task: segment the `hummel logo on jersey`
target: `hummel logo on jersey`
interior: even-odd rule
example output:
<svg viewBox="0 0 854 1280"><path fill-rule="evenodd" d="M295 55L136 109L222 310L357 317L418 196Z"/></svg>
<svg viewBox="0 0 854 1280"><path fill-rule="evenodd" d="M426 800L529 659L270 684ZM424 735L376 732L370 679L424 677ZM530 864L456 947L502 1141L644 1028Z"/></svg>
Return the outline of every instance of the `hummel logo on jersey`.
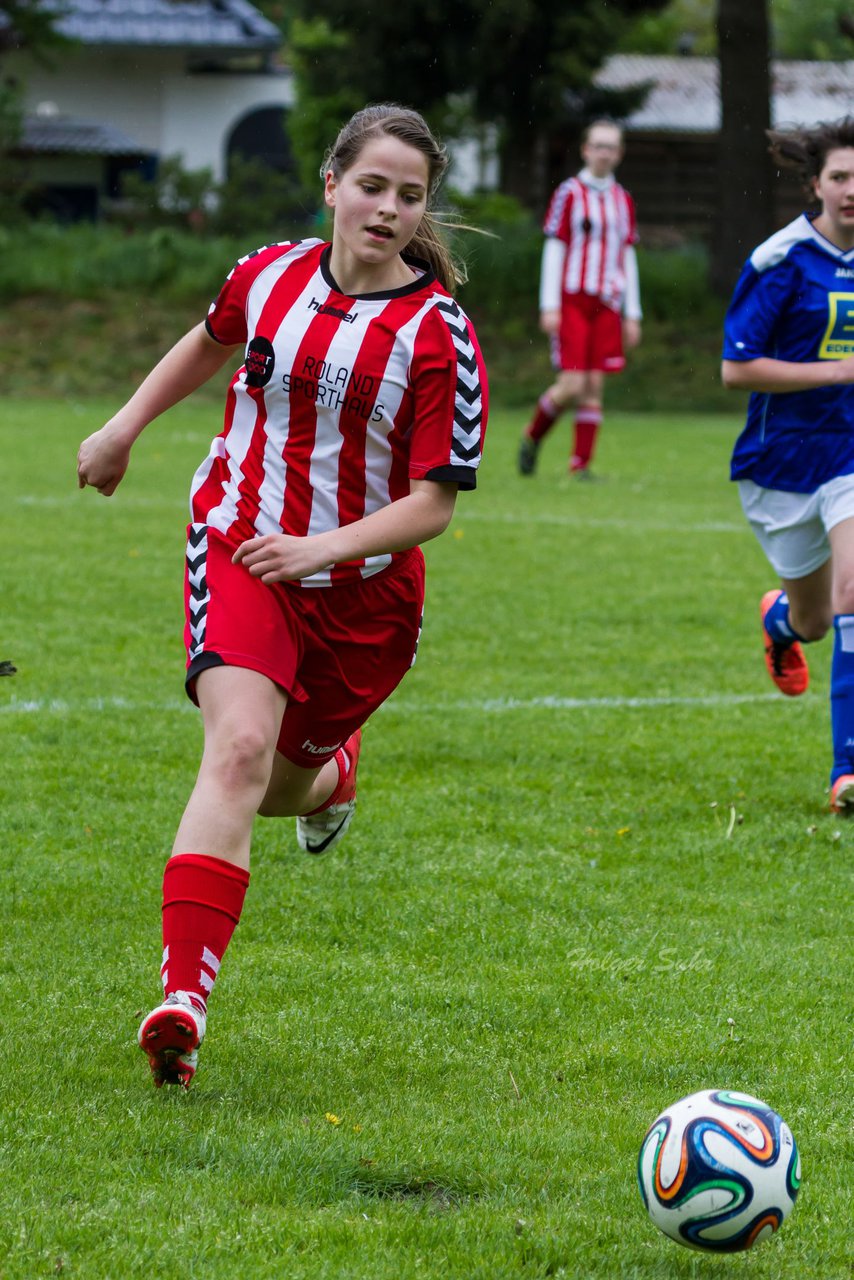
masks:
<svg viewBox="0 0 854 1280"><path fill-rule="evenodd" d="M848 279L854 279L854 269L842 267L841 266L836 269L835 275L839 278L840 277Z"/></svg>
<svg viewBox="0 0 854 1280"><path fill-rule="evenodd" d="M252 338L248 345L245 360L246 376L245 380L247 386L258 388L265 386L271 379L275 362L274 348L271 342L263 337L256 336Z"/></svg>
<svg viewBox="0 0 854 1280"><path fill-rule="evenodd" d="M312 309L321 315L328 315L341 321L350 324L354 323L358 313L345 311L341 308L337 308L329 304L321 304L313 296L308 305L308 309Z"/></svg>

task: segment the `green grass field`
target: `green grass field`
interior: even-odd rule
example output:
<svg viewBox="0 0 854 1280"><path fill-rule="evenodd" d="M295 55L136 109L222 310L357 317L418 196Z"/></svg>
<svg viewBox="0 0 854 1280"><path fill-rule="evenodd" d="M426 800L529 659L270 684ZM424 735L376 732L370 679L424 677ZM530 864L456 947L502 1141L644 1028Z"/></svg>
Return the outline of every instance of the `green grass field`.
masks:
<svg viewBox="0 0 854 1280"><path fill-rule="evenodd" d="M430 546L426 627L416 668L365 732L359 812L345 844L323 861L299 854L290 822L258 821L250 896L214 994L198 1078L190 1094L152 1089L135 1037L140 1015L158 1000L160 875L200 752L200 726L182 691L181 574L188 479L219 425L219 407L207 401L178 408L143 437L125 483L112 501L75 488L76 445L118 403L4 403L0 656L19 670L0 684L2 827L0 1279L180 1276L184 1280L287 1277L291 1280L499 1280L567 1277L835 1279L850 1275L851 1078L850 876L854 833L827 812L829 642L812 647L812 689L797 702L776 695L762 665L756 605L772 580L725 477L737 417L611 416L599 450L603 484L582 486L565 478L566 429L548 441L535 479L515 475L516 416L495 412L478 492L461 496L453 529ZM647 1219L634 1180L640 1138L662 1108L683 1094L716 1086L752 1092L783 1113L802 1151L804 1188L778 1237L734 1259L698 1256L664 1239Z"/></svg>

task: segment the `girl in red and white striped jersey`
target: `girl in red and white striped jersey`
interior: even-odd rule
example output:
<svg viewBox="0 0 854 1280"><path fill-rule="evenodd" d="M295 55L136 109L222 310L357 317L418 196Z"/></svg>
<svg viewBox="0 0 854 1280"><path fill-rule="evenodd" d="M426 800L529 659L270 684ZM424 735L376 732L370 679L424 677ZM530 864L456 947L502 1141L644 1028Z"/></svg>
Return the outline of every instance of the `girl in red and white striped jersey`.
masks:
<svg viewBox="0 0 854 1280"><path fill-rule="evenodd" d="M79 447L78 481L110 496L125 474L132 444L148 423L198 387L241 350L243 359L227 393L224 426L192 481L185 587L188 692L201 708L205 733L202 762L164 874L162 978L166 1000L143 1021L139 1035L156 1081L190 1085L205 1027L207 999L241 910L249 878L250 836L254 816L297 815L297 842L310 853L322 853L342 837L353 815L361 726L397 685L414 660L423 606L424 560L418 544L445 531L459 490L474 489L486 419L486 374L472 325L448 292L460 279L428 208L447 164L446 154L417 112L384 104L363 109L343 128L322 167L326 203L333 211L333 238L282 243L256 250L236 264L204 321L179 340L115 417Z"/></svg>
<svg viewBox="0 0 854 1280"><path fill-rule="evenodd" d="M523 476L534 473L539 445L564 410L575 404L574 442L568 469L580 478L587 478L602 417L604 374L618 372L625 366L624 349L632 349L640 340L641 309L635 246L637 235L633 200L612 174L623 154L621 129L613 123L599 120L586 130L580 152L586 164L577 176L567 179L554 191L544 223L545 241L542 260L540 296L540 327L550 338L557 379L541 398L520 443L518 464Z"/></svg>

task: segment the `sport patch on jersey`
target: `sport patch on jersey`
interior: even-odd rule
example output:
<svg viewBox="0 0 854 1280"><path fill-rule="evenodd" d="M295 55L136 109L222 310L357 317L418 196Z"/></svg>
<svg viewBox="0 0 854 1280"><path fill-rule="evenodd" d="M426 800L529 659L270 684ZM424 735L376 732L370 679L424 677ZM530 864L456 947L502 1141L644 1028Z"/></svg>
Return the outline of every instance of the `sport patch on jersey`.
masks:
<svg viewBox="0 0 854 1280"><path fill-rule="evenodd" d="M820 359L842 359L854 355L854 293L834 293L828 293L828 326L819 348L818 355Z"/></svg>
<svg viewBox="0 0 854 1280"><path fill-rule="evenodd" d="M261 388L269 383L275 366L275 352L272 344L267 338L260 336L255 336L249 341L246 351L245 361L246 375L246 385L255 388Z"/></svg>

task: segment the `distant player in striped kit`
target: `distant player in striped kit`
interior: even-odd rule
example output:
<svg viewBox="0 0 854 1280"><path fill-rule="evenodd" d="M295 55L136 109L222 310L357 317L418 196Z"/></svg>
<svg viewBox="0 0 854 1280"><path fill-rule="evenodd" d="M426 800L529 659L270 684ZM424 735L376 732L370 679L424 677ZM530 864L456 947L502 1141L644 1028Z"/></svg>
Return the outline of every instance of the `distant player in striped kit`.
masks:
<svg viewBox="0 0 854 1280"><path fill-rule="evenodd" d="M819 212L803 214L752 251L737 283L725 322L722 376L727 387L751 391L745 426L735 445L731 468L748 521L781 584L763 595L760 606L766 666L777 687L790 697L802 694L808 686L808 669L801 643L819 640L833 626L834 640L830 691L833 758L830 773L830 805L837 813L854 814L854 115L836 122L770 132L771 153L777 165L798 171Z"/></svg>
<svg viewBox="0 0 854 1280"><path fill-rule="evenodd" d="M522 476L534 473L540 444L563 412L573 405L575 410L573 445L569 463L570 474L587 479L602 421L604 374L620 372L625 364L624 350L637 346L641 335L641 306L635 245L637 237L634 200L616 181L613 172L623 156L622 131L615 123L600 120L587 127L580 151L586 167L562 183L553 194L544 223L545 241L542 258L540 292L540 328L550 337L557 378L540 399L520 444L517 465Z"/></svg>
<svg viewBox="0 0 854 1280"><path fill-rule="evenodd" d="M241 911L249 880L250 838L254 816L297 815L297 842L310 853L323 853L341 839L352 817L362 725L401 681L415 659L424 595L424 560L418 544L443 532L452 518L457 491L474 489L486 419L486 375L472 325L447 291L460 280L428 207L446 167L447 157L418 113L384 104L359 111L342 130L322 167L326 203L334 212L333 240L288 242L256 250L236 264L207 316L164 357L125 406L79 448L78 481L111 495L127 469L131 446L145 426L242 352L226 401L225 426L192 481L186 576L187 690L203 713L204 751L196 784L181 821L163 881L163 1002L144 1019L138 1035L157 1083L190 1084L206 1025L207 999Z"/></svg>

